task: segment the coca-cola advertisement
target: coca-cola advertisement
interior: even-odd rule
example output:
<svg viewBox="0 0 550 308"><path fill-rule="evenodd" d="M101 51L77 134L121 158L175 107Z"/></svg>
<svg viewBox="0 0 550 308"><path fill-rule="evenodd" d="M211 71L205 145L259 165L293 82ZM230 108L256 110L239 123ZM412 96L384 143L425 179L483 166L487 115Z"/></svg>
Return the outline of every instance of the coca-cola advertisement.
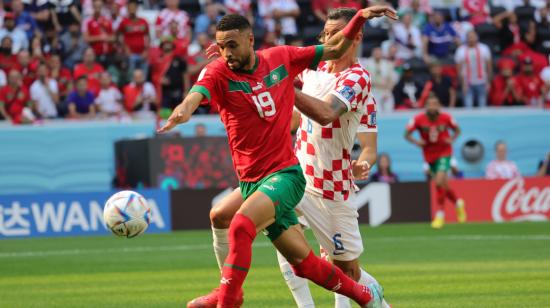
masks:
<svg viewBox="0 0 550 308"><path fill-rule="evenodd" d="M487 180L483 179L475 180L454 180L450 181L450 185L455 191L457 196L465 200L468 217L468 221L473 222L487 222L492 221L496 222L517 221L543 221L550 220L550 177L531 177L527 178L516 178L508 180ZM445 213L446 221L451 222L456 221L454 206L448 203L445 208ZM432 218L437 208L435 187L432 183L431 192L431 198Z"/></svg>

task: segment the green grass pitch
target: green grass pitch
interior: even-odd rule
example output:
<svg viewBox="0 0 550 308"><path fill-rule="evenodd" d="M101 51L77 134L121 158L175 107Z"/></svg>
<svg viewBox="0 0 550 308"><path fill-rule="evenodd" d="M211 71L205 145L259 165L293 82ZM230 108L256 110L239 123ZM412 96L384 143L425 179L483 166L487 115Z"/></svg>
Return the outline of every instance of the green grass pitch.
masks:
<svg viewBox="0 0 550 308"><path fill-rule="evenodd" d="M0 240L0 307L184 307L186 301L210 291L217 283L219 279L211 247L210 232L197 231L143 236L131 240L112 237L94 237ZM387 300L396 307L550 307L550 225L546 223L509 223L505 224L482 224L448 225L441 230L431 230L427 224L386 225L376 228L362 228L366 251L361 259L363 266L384 285ZM255 244L252 269L245 284L245 307L294 307L294 303L278 269L274 250L263 235L259 235ZM315 286L312 291L318 307L333 307L333 295Z"/></svg>

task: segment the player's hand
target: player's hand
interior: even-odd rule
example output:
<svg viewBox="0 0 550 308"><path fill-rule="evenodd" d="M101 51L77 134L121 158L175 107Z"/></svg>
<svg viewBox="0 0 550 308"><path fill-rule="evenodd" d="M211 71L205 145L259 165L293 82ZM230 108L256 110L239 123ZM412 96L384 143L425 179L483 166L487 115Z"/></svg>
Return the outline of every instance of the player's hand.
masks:
<svg viewBox="0 0 550 308"><path fill-rule="evenodd" d="M211 46L210 44L206 50L206 55L208 59L211 59L216 58L221 56L220 49L219 51L219 47L216 43L212 43Z"/></svg>
<svg viewBox="0 0 550 308"><path fill-rule="evenodd" d="M164 133L169 131L177 125L185 122L182 112L180 110L179 106L174 109L174 110L170 116L167 121L161 128L157 130L157 133Z"/></svg>
<svg viewBox="0 0 550 308"><path fill-rule="evenodd" d="M356 159L351 162L352 166L352 174L355 180L364 180L368 178L370 171L370 169L367 162L365 161L359 162L358 163Z"/></svg>
<svg viewBox="0 0 550 308"><path fill-rule="evenodd" d="M361 10L361 14L364 18L369 19L386 16L387 17L394 20L398 20L397 12L392 8L388 6L382 5L375 5Z"/></svg>
<svg viewBox="0 0 550 308"><path fill-rule="evenodd" d="M451 138L446 138L445 141L447 144L452 144L454 140Z"/></svg>

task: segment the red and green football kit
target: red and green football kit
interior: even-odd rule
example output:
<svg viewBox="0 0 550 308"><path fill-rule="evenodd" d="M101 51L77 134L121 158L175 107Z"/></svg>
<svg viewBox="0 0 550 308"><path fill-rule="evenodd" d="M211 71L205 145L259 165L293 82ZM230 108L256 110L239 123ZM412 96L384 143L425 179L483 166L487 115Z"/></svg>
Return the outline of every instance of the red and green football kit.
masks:
<svg viewBox="0 0 550 308"><path fill-rule="evenodd" d="M290 226L298 223L294 209L303 196L305 185L305 179L293 150L290 127L295 98L293 82L297 74L307 68L316 68L323 54L323 46L300 47L280 46L256 52L256 65L249 71L241 71L237 72L230 70L224 60L220 58L205 67L191 91L203 94L211 104L217 105L221 119L227 131L234 167L240 181L241 192L245 200L256 191L261 191L271 199L275 206L275 222L266 229L271 240L277 239L282 232ZM248 216L237 213L232 220L228 236L230 240L229 253L222 270L218 307L234 307L251 263L252 252L251 247L256 234L256 226ZM362 304L366 304L372 297L366 287L361 287L334 266L311 253L294 269L299 276L305 277L328 289L339 288L339 292L354 299Z"/></svg>
<svg viewBox="0 0 550 308"><path fill-rule="evenodd" d="M450 137L449 130L453 130L457 128L457 124L450 114L442 112L432 121L424 112L417 115L411 120L407 126L407 130L410 132L417 130L425 144L423 148L423 153L425 161L430 164L430 168L433 173L440 171L448 171L450 168L450 158L452 155L452 146L447 141Z"/></svg>

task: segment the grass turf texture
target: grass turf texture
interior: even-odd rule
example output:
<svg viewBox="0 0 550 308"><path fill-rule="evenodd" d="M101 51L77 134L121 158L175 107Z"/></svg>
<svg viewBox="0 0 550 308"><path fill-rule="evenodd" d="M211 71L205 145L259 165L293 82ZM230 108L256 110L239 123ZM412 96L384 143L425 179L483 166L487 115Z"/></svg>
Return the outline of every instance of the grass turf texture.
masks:
<svg viewBox="0 0 550 308"><path fill-rule="evenodd" d="M197 231L155 235L146 235L130 240L111 237L96 237L0 240L0 307L184 307L185 302L216 287L219 278L211 246L210 231ZM375 228L362 228L365 244L365 252L361 259L363 266L384 284L387 300L395 307L550 307L550 225L546 223L511 223L507 224L481 224L447 225L441 230L431 230L427 224L388 225ZM245 284L245 307L294 307L294 303L278 269L275 252L261 233L255 243L252 268ZM333 297L329 292L314 286L312 291L318 307L333 307Z"/></svg>

